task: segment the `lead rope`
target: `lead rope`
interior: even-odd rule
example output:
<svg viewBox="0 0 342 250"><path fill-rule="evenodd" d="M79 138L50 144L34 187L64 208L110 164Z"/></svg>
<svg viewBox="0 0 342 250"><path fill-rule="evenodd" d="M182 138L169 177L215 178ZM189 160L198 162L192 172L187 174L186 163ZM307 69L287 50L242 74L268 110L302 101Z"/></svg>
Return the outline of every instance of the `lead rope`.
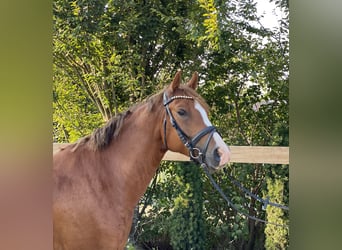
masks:
<svg viewBox="0 0 342 250"><path fill-rule="evenodd" d="M236 212L245 217L251 219L255 221L260 222L267 224L275 225L276 226L288 228L288 225L279 224L275 223L260 219L256 217L249 215L246 213L239 210L232 202L224 193L217 183L215 181L212 176L209 172L207 165L205 163L201 163L201 166L205 173L209 179L211 183L220 194L224 200L228 203L228 205L232 207Z"/></svg>
<svg viewBox="0 0 342 250"><path fill-rule="evenodd" d="M270 202L268 196L266 199L262 199L262 198L252 193L247 189L238 181L236 180L230 175L225 172L228 177L232 183L236 186L241 190L251 197L260 202L263 203L263 208L265 211L268 205L272 206L277 207L284 210L289 210L289 207L276 203Z"/></svg>

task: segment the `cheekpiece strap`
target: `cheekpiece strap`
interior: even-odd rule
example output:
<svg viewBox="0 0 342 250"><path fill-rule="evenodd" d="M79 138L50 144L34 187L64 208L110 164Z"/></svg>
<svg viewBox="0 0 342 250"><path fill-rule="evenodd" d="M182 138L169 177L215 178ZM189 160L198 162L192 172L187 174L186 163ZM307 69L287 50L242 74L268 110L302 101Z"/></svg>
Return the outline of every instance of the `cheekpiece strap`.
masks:
<svg viewBox="0 0 342 250"><path fill-rule="evenodd" d="M186 147L190 150L192 147L189 136L179 127L171 112L169 108L169 105L173 100L178 99L186 99L193 100L194 98L190 96L172 96L169 100L168 98L165 92L164 91L163 98L163 103L168 115L172 126L175 128L178 135L181 140ZM167 148L166 133L166 118L164 121L164 144Z"/></svg>

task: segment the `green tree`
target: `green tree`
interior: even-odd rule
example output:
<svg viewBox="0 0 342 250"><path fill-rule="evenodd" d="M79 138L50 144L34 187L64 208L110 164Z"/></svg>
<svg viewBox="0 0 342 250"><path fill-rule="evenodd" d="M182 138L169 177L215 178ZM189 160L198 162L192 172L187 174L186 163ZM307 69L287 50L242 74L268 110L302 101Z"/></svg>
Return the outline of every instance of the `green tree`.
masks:
<svg viewBox="0 0 342 250"><path fill-rule="evenodd" d="M124 110L133 103L141 100L162 86L166 79L170 79L171 75L179 68L185 69L185 75L190 75L197 65L201 63L199 56L202 49L195 46L195 42L189 34L197 29L198 23L198 14L195 1L103 1L80 0L76 1L56 0L54 4L54 29L53 46L55 85L73 84L77 91L82 91L87 100L87 105L98 110L105 122L112 116ZM75 120L70 119L69 123L60 119L54 123L56 141L62 141L57 136L64 135L63 140L67 141L71 138L64 138L66 134L72 134L79 124L86 123L82 116ZM64 92L56 87L54 91L54 96L63 98ZM55 110L60 109L60 106L54 106ZM79 107L85 104L80 102ZM69 133L61 132L62 129Z"/></svg>
<svg viewBox="0 0 342 250"><path fill-rule="evenodd" d="M212 33L218 35L218 46L208 50L206 73L203 77L206 83L201 90L202 94L209 101L213 115L212 119L220 129L221 133L230 145L288 145L288 70L289 64L288 41L288 21L286 16L281 22L280 29L272 31L264 28L259 24L254 2L241 1L238 5L231 1L216 1L217 17L217 30ZM260 164L233 164L226 170L253 192L260 195L266 187L265 178L272 175L273 167L277 173L284 178L284 184L288 183L288 166L267 166ZM222 229L229 236L224 239L226 245L230 242L236 248L257 249L263 247L263 231L265 227L250 220L247 225L237 223L234 219L230 219L222 225L232 225ZM222 187L232 196L233 201L242 205L243 210L250 215L265 219L265 213L256 201L243 199L244 194L234 190L228 182L221 182L222 176L217 176L217 181L222 183ZM232 218L236 218L232 210L220 211L219 214L231 214ZM211 200L210 206L217 201ZM233 238L239 232L238 239ZM222 202L218 207L225 206ZM218 214L218 221L222 221ZM234 15L238 20L234 20Z"/></svg>

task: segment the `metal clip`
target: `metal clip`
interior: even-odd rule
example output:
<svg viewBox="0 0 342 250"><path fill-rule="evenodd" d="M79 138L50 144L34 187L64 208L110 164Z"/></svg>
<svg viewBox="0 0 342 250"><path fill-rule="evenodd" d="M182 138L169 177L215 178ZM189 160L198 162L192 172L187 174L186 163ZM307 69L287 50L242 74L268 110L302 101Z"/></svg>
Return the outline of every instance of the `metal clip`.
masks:
<svg viewBox="0 0 342 250"><path fill-rule="evenodd" d="M266 209L268 205L270 200L268 196L263 202L263 204L262 209L265 210L266 210Z"/></svg>
<svg viewBox="0 0 342 250"><path fill-rule="evenodd" d="M201 156L202 158L202 151L201 153L200 149L196 148L193 148L189 151L190 153L191 158L196 160L200 159Z"/></svg>

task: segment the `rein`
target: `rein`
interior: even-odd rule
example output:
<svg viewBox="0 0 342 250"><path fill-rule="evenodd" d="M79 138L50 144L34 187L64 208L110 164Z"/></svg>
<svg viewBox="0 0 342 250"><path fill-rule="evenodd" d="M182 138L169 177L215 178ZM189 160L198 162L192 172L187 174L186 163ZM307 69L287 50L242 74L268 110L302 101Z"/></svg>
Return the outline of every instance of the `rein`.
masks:
<svg viewBox="0 0 342 250"><path fill-rule="evenodd" d="M267 199L262 199L262 198L254 194L247 189L238 181L231 176L232 175L227 174L228 177L232 183L249 196L262 203L263 203L263 210L267 210L266 209L268 205L272 206L277 207L284 210L289 210L289 207L276 203L270 202L269 197L265 198Z"/></svg>
<svg viewBox="0 0 342 250"><path fill-rule="evenodd" d="M216 189L220 194L224 200L228 203L228 205L232 207L236 212L245 217L251 219L255 221L260 222L267 224L276 225L274 226L284 227L288 228L288 225L274 223L269 221L263 220L254 216L252 216L238 209L234 203L227 197L219 186L215 181L210 173L208 169L208 167L205 163L201 163L201 167L202 167L205 173L209 179L211 183ZM266 208L266 206L269 205L274 206L275 203L272 203L267 200L269 199L266 200L267 202L265 206L265 202L263 208L267 209ZM279 204L275 204L279 207L283 209L288 208Z"/></svg>
<svg viewBox="0 0 342 250"><path fill-rule="evenodd" d="M179 99L183 99L194 100L194 98L190 96L173 96L169 99L164 91L163 98L163 103L166 110L167 115L169 116L171 125L175 128L178 135L181 140L185 146L189 149L190 159L196 163L200 164L211 183L220 194L225 201L238 213L247 218L251 219L255 221L273 225L281 227L288 227L287 225L279 224L267 221L248 214L244 212L239 210L235 204L227 197L211 175L208 167L205 161L205 155L208 148L209 143L215 132L217 132L215 126L209 126L205 128L199 132L191 139L179 126L174 118L170 109L169 108L169 104L174 100ZM285 206L275 203L270 202L268 198L265 200L254 194L250 192L245 188L237 181L233 179L230 175L228 175L229 179L233 183L251 197L263 203L263 209L266 209L267 205L274 206L285 210L289 210L289 208ZM209 134L202 152L196 145L200 140L203 137L208 134ZM165 116L164 123L164 144L167 149L166 130L166 125L167 121Z"/></svg>

